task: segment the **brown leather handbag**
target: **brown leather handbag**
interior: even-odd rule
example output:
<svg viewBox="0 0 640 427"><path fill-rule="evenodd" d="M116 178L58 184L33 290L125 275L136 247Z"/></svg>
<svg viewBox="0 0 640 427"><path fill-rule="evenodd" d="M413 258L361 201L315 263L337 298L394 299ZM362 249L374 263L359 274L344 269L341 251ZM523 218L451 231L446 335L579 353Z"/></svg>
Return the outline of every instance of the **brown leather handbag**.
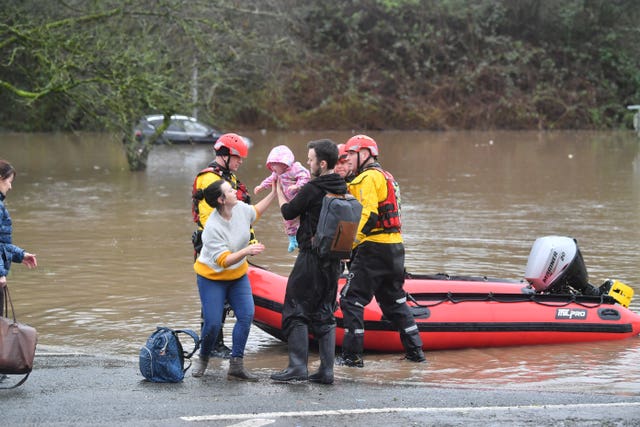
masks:
<svg viewBox="0 0 640 427"><path fill-rule="evenodd" d="M5 317L0 317L0 378L5 374L22 374L26 375L16 384L8 387L0 387L4 389L13 388L17 387L24 383L32 370L37 341L37 332L33 327L17 322L13 304L11 300L7 286L3 288L4 298L4 315L9 316L8 307L11 307L11 318Z"/></svg>

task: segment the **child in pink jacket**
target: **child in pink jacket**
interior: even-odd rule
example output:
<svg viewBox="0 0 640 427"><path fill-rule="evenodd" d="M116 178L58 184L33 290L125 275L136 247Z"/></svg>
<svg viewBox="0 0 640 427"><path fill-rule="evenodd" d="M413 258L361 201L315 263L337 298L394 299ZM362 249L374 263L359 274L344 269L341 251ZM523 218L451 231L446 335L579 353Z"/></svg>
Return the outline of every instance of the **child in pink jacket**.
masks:
<svg viewBox="0 0 640 427"><path fill-rule="evenodd" d="M300 188L310 180L310 173L301 163L295 161L293 152L286 145L280 145L273 148L269 154L266 163L266 167L272 172L271 175L264 179L261 184L254 188L254 193L256 194L265 189L271 188L273 180L277 178L281 184L285 198L289 201L297 194ZM288 252L291 252L298 247L296 235L299 225L299 218L292 220L284 220L285 230L289 240Z"/></svg>

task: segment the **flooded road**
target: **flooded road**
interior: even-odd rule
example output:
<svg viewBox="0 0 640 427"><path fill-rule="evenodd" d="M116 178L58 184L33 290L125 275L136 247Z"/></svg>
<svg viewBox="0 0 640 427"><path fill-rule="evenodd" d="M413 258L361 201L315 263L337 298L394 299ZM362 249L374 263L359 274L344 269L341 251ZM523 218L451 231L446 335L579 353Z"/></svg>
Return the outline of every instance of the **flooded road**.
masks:
<svg viewBox="0 0 640 427"><path fill-rule="evenodd" d="M212 159L211 146L157 146L151 154L146 172L129 173L120 142L103 134L2 134L0 140L0 156L12 162L19 173L5 202L14 220L14 243L38 255L39 269L30 271L17 264L12 267L9 283L19 319L38 328L40 344L136 357L139 349L156 325L199 329L199 303L192 265L190 193L194 175ZM640 140L631 132L384 132L370 134L379 142L382 165L393 173L402 188L403 218L407 270L416 273L441 273L522 279L530 248L537 237L556 234L577 238L592 283L599 286L607 277L623 281L640 293ZM610 343L430 352L428 365L415 366L397 362L399 354L367 354L367 369L339 371L338 375L363 376L372 381L416 381L443 385L505 387L564 391L578 389L640 395L640 340L634 339ZM351 134L339 132L246 132L255 143L238 174L251 189L267 175L264 163L272 146L288 144L304 165L307 141L325 136L343 143ZM277 209L273 206L256 226L257 237L269 248L254 261L286 276L296 256L287 252L287 241ZM281 369L286 363L286 346L254 327L248 345L248 359L253 367L266 370ZM640 311L640 297L635 297L631 309Z"/></svg>

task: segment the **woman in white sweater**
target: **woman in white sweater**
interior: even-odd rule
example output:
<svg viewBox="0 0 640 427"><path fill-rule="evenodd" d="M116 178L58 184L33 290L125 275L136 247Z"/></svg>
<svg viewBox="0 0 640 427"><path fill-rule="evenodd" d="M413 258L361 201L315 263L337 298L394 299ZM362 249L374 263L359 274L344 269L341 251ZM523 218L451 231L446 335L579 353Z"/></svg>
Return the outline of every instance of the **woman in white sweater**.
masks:
<svg viewBox="0 0 640 427"><path fill-rule="evenodd" d="M199 358L195 361L192 373L193 377L201 377L206 370L210 354L220 329L225 300L229 302L234 312L236 319L232 335L232 351L227 379L256 381L256 377L245 370L243 366L244 351L254 314L254 304L247 272L248 268L247 256L256 255L264 251L265 247L262 243L250 243L250 227L262 214L276 197L275 186L277 182L273 183L271 192L263 199L255 205L250 205L238 200L232 187L226 180L218 180L204 189L204 198L209 205L215 208L205 225L202 236L203 246L200 254L194 264L204 320Z"/></svg>

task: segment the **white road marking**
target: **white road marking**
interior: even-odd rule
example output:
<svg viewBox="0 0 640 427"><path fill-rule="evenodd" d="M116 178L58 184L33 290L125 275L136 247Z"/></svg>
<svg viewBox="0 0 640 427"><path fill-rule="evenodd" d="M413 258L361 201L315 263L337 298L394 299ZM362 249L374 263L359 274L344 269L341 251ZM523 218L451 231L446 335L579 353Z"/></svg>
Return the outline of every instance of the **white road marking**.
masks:
<svg viewBox="0 0 640 427"><path fill-rule="evenodd" d="M272 412L248 414L226 414L180 417L180 419L187 421L241 420L241 419L268 421L274 418L349 415L365 414L396 413L412 412L423 413L436 412L440 414L447 412L472 412L495 411L530 410L566 409L589 408L632 407L640 407L640 402L616 402L614 403L595 403L544 405L491 406L481 407L439 407L379 408L345 409L314 411Z"/></svg>
<svg viewBox="0 0 640 427"><path fill-rule="evenodd" d="M58 353L50 352L42 353L36 352L35 355L37 357L61 357L82 356L86 356L88 355L82 353L76 352L56 352Z"/></svg>
<svg viewBox="0 0 640 427"><path fill-rule="evenodd" d="M250 420L249 420L227 426L228 427L262 427L271 424L275 423L277 421L274 419L267 419L258 418Z"/></svg>

